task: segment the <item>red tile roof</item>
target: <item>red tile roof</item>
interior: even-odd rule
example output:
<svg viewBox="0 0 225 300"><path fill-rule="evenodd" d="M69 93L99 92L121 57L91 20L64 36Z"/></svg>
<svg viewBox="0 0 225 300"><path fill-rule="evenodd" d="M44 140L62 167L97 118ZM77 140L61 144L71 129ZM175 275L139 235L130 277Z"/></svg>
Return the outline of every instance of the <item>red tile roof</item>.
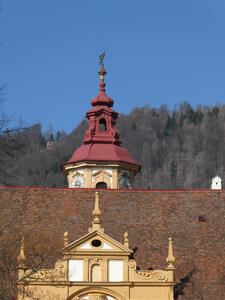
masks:
<svg viewBox="0 0 225 300"><path fill-rule="evenodd" d="M188 261L195 264L199 270L197 275L204 299L211 300L217 295L217 299L223 299L218 296L218 291L222 287L220 282L221 272L225 259L224 245L225 229L224 219L225 205L225 190L183 190L157 191L99 190L100 205L102 225L106 234L123 243L123 233L128 230L129 236L130 248L137 246L138 250L135 255L138 265L143 268L149 267L158 268L166 267L166 262L168 239L171 235L174 242L174 255L176 259L175 265L177 269L185 267ZM95 189L66 189L44 188L19 188L1 187L0 192L0 212L7 212L8 215L22 207L23 213L22 217L17 220L23 225L24 229L37 226L45 231L57 231L61 240L65 231L69 231L69 239L72 241L86 234L92 219L91 214L93 207ZM206 222L198 222L199 215L205 215Z"/></svg>
<svg viewBox="0 0 225 300"><path fill-rule="evenodd" d="M83 145L76 150L70 160L66 162L66 164L71 163L73 163L81 161L108 161L123 162L132 164L140 166L132 159L132 158L128 151L123 147L115 144L93 143L95 144L87 144Z"/></svg>

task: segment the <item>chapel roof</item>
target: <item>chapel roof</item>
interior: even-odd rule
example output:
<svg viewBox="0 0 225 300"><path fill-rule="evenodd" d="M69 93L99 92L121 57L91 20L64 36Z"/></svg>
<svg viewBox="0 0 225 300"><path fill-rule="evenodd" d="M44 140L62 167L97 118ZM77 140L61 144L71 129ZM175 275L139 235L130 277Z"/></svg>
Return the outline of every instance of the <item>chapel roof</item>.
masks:
<svg viewBox="0 0 225 300"><path fill-rule="evenodd" d="M132 158L130 154L125 148L115 144L101 143L94 143L92 144L86 144L79 147L74 153L72 157L69 161L66 162L66 164L79 162L82 161L108 161L123 162L139 166L140 168L140 165L135 162Z"/></svg>

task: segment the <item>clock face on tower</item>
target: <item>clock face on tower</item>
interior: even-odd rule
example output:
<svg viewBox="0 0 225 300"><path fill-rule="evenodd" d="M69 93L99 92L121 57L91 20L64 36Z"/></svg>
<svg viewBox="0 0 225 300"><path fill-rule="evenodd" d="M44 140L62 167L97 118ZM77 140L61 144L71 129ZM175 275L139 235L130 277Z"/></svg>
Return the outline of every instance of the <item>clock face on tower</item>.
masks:
<svg viewBox="0 0 225 300"><path fill-rule="evenodd" d="M119 188L122 189L131 189L131 185L129 177L126 175L124 175L120 178L119 183Z"/></svg>
<svg viewBox="0 0 225 300"><path fill-rule="evenodd" d="M72 181L72 188L84 188L84 178L81 176L75 176L73 180Z"/></svg>

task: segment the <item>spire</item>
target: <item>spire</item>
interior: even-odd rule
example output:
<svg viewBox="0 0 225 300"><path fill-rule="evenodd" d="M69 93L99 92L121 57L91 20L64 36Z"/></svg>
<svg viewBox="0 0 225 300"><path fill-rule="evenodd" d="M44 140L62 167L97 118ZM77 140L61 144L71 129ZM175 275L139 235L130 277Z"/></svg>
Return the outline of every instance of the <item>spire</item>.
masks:
<svg viewBox="0 0 225 300"><path fill-rule="evenodd" d="M93 227L89 228L89 232L94 232L92 231L98 230L104 232L104 230L101 226L101 223L99 217L101 213L100 209L99 208L99 194L97 191L95 194L95 203L94 210L92 212L92 216L94 217L92 222L92 226Z"/></svg>
<svg viewBox="0 0 225 300"><path fill-rule="evenodd" d="M104 81L104 77L107 73L104 68L104 66L102 66L98 73L100 76L100 82L99 86L100 88L100 92L105 92L105 85L106 85Z"/></svg>
<svg viewBox="0 0 225 300"><path fill-rule="evenodd" d="M64 238L63 243L64 241L64 246L65 248L68 244L68 232L65 232L64 234Z"/></svg>
<svg viewBox="0 0 225 300"><path fill-rule="evenodd" d="M167 256L166 261L168 263L167 270L171 270L175 269L173 264L175 261L175 257L173 255L172 239L173 238L169 238L168 254L168 258Z"/></svg>
<svg viewBox="0 0 225 300"><path fill-rule="evenodd" d="M126 231L124 234L124 244L128 249L129 247L129 243L128 234Z"/></svg>
<svg viewBox="0 0 225 300"><path fill-rule="evenodd" d="M25 244L24 240L24 236L22 236L20 249L20 253L18 257L18 261L20 269L21 268L25 268L25 262L26 258L24 252Z"/></svg>
<svg viewBox="0 0 225 300"><path fill-rule="evenodd" d="M105 86L104 77L107 73L104 67L103 61L105 56L105 52L103 52L99 57L99 61L100 69L98 73L100 77L100 85L99 83L100 90L98 96L92 99L91 104L93 106L105 106L112 107L114 103L114 102L111 98L106 95L105 90Z"/></svg>

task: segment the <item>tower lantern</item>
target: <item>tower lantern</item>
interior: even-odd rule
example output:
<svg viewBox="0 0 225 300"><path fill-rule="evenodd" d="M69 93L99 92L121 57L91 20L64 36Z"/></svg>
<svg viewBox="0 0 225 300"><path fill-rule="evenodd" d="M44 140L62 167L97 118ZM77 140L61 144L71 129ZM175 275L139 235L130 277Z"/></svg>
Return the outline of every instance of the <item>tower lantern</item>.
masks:
<svg viewBox="0 0 225 300"><path fill-rule="evenodd" d="M63 171L67 176L68 184L70 188L94 188L131 189L134 177L140 170L141 166L133 160L130 154L125 148L121 146L120 135L119 131L116 128L116 120L118 116L118 113L111 109L114 103L112 99L106 95L104 77L106 74L102 59L100 62L100 69L98 73L100 76L99 93L96 97L92 99L91 104L94 107L85 114L89 122L89 126L85 134L82 145L75 151L70 160L63 164Z"/></svg>

